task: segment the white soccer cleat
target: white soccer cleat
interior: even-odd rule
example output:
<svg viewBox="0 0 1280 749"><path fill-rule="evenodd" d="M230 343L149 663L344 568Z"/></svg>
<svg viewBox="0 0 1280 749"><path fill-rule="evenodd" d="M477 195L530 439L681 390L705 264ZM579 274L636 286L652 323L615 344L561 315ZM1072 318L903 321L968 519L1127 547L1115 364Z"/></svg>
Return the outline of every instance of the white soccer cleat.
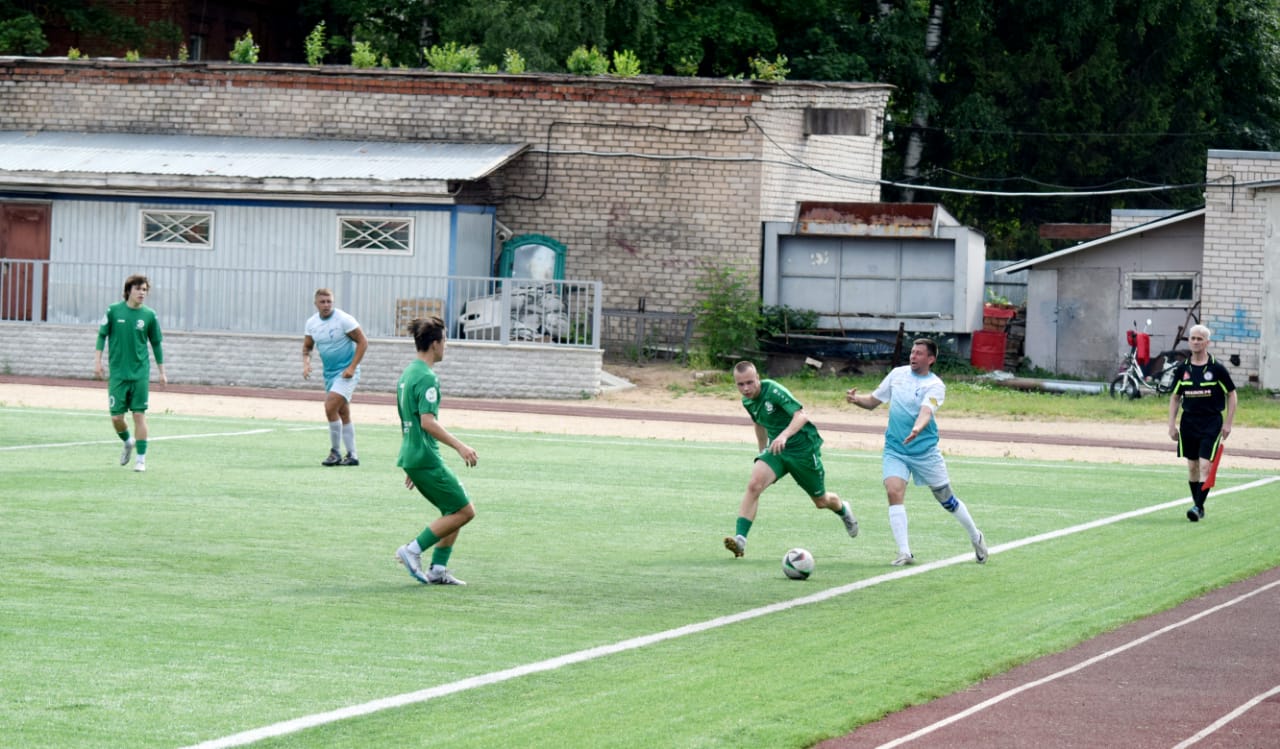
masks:
<svg viewBox="0 0 1280 749"><path fill-rule="evenodd" d="M422 572L420 554L412 552L407 544L396 549L396 556L399 562L404 565L409 574L416 580L421 583L425 584L429 583L427 576Z"/></svg>
<svg viewBox="0 0 1280 749"><path fill-rule="evenodd" d="M123 466L127 465L133 453L136 444L135 439L131 437L124 442L122 454L120 460L120 465Z"/></svg>
<svg viewBox="0 0 1280 749"><path fill-rule="evenodd" d="M984 536L980 531L978 540L972 542L975 553L977 564L985 564L989 555L987 547L985 543L985 538Z"/></svg>
<svg viewBox="0 0 1280 749"><path fill-rule="evenodd" d="M730 537L724 537L724 544L725 548L732 552L736 559L745 555L746 539L742 534Z"/></svg>
<svg viewBox="0 0 1280 749"><path fill-rule="evenodd" d="M427 571L427 583L434 585L454 585L465 586L467 583L458 579L451 574L447 568L436 565L434 565Z"/></svg>
<svg viewBox="0 0 1280 749"><path fill-rule="evenodd" d="M136 462L133 470L136 472L146 472L146 465L145 460L140 459Z"/></svg>
<svg viewBox="0 0 1280 749"><path fill-rule="evenodd" d="M900 567L914 564L914 556L909 553L899 553L897 557L891 562L891 565Z"/></svg>
<svg viewBox="0 0 1280 749"><path fill-rule="evenodd" d="M847 501L842 501L842 505L844 512L840 515L848 534L851 538L856 538L859 531L858 521L852 512L851 508Z"/></svg>

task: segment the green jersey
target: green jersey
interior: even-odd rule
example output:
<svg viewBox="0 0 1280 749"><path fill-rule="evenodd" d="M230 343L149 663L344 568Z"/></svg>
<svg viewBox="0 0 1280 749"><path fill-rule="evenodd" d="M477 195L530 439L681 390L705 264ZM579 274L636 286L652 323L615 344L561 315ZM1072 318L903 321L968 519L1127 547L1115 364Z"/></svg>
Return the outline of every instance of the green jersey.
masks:
<svg viewBox="0 0 1280 749"><path fill-rule="evenodd" d="M97 335L96 350L101 351L106 347L108 351L109 376L112 381L145 381L149 379L150 364L147 346L151 345L157 365L163 364L162 335L155 311L144 305L136 309L129 306L125 300L109 306L101 321Z"/></svg>
<svg viewBox="0 0 1280 749"><path fill-rule="evenodd" d="M763 427L770 443L789 426L795 413L804 407L783 385L765 378L761 383L761 391L755 399L743 398L743 405L753 421ZM821 446L822 440L815 426L811 423L806 423L803 428L787 441L786 451L799 450L811 451Z"/></svg>
<svg viewBox="0 0 1280 749"><path fill-rule="evenodd" d="M428 413L438 418L440 398L437 374L423 361L417 358L403 372L397 385L397 406L402 428L402 443L397 463L401 468L435 468L443 465L436 439L421 427L421 416Z"/></svg>

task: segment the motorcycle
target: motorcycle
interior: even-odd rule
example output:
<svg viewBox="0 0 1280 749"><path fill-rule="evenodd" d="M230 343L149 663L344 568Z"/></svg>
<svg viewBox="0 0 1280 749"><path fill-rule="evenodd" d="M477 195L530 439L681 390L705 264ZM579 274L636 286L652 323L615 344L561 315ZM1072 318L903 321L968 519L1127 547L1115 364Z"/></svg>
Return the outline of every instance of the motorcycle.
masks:
<svg viewBox="0 0 1280 749"><path fill-rule="evenodd" d="M1160 394L1171 393L1175 385L1175 371L1179 365L1191 357L1188 351L1173 349L1162 352L1153 359L1149 357L1150 337L1146 330L1152 322L1149 318L1143 331L1132 329L1126 331L1126 340L1131 349L1123 358L1120 371L1110 384L1109 392L1112 397L1140 398L1144 390Z"/></svg>

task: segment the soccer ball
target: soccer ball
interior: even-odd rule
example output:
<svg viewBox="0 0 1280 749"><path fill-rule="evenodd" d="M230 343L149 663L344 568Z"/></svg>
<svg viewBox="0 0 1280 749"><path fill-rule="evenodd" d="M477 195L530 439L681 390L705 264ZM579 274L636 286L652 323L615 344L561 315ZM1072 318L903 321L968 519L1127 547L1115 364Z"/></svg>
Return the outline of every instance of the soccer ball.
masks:
<svg viewBox="0 0 1280 749"><path fill-rule="evenodd" d="M813 572L815 565L814 556L808 551L801 548L794 548L786 552L782 561L782 568L785 575L790 579L799 580L807 579Z"/></svg>

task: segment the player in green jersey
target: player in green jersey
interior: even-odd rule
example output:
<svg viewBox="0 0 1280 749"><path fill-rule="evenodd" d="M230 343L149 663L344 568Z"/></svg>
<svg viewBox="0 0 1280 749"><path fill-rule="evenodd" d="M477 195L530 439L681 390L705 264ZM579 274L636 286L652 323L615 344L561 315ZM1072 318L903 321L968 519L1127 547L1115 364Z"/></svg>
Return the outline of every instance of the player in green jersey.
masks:
<svg viewBox="0 0 1280 749"><path fill-rule="evenodd" d="M124 281L124 300L111 305L102 318L97 334L94 367L95 378L100 379L104 377L103 356L104 347L108 348L108 381L109 411L113 426L124 445L119 465L127 465L136 447L137 455L134 471L146 471L148 429L146 419L149 396L150 360L148 343L153 351L161 385L168 384L163 363L162 335L155 311L144 305L149 289L149 281L145 275L132 275ZM133 412L134 434L130 434L124 415L126 411Z"/></svg>
<svg viewBox="0 0 1280 749"><path fill-rule="evenodd" d="M738 362L734 369L735 384L743 398L743 405L753 420L759 449L740 507L735 535L724 538L724 546L737 557L744 556L747 536L756 516L760 496L765 489L789 473L810 498L816 508L830 510L840 517L850 538L858 535L858 523L847 502L842 501L835 493L827 491L820 449L823 441L816 427L809 419L803 407L784 386L771 380L761 380L755 367L750 361Z"/></svg>
<svg viewBox="0 0 1280 749"><path fill-rule="evenodd" d="M478 460L476 451L453 436L438 420L440 393L437 375L431 367L443 359L446 345L444 324L439 317L412 320L408 328L415 341L417 358L406 367L399 380L397 390L397 404L402 430L402 443L397 464L405 471L405 488L414 489L441 511L442 516L433 521L414 539L397 549L396 556L415 580L425 584L466 585L446 568L460 529L475 517L475 509L462 485L440 455L438 444L443 443L456 450L467 467L474 467ZM423 570L420 557L426 548L433 548L429 569Z"/></svg>

